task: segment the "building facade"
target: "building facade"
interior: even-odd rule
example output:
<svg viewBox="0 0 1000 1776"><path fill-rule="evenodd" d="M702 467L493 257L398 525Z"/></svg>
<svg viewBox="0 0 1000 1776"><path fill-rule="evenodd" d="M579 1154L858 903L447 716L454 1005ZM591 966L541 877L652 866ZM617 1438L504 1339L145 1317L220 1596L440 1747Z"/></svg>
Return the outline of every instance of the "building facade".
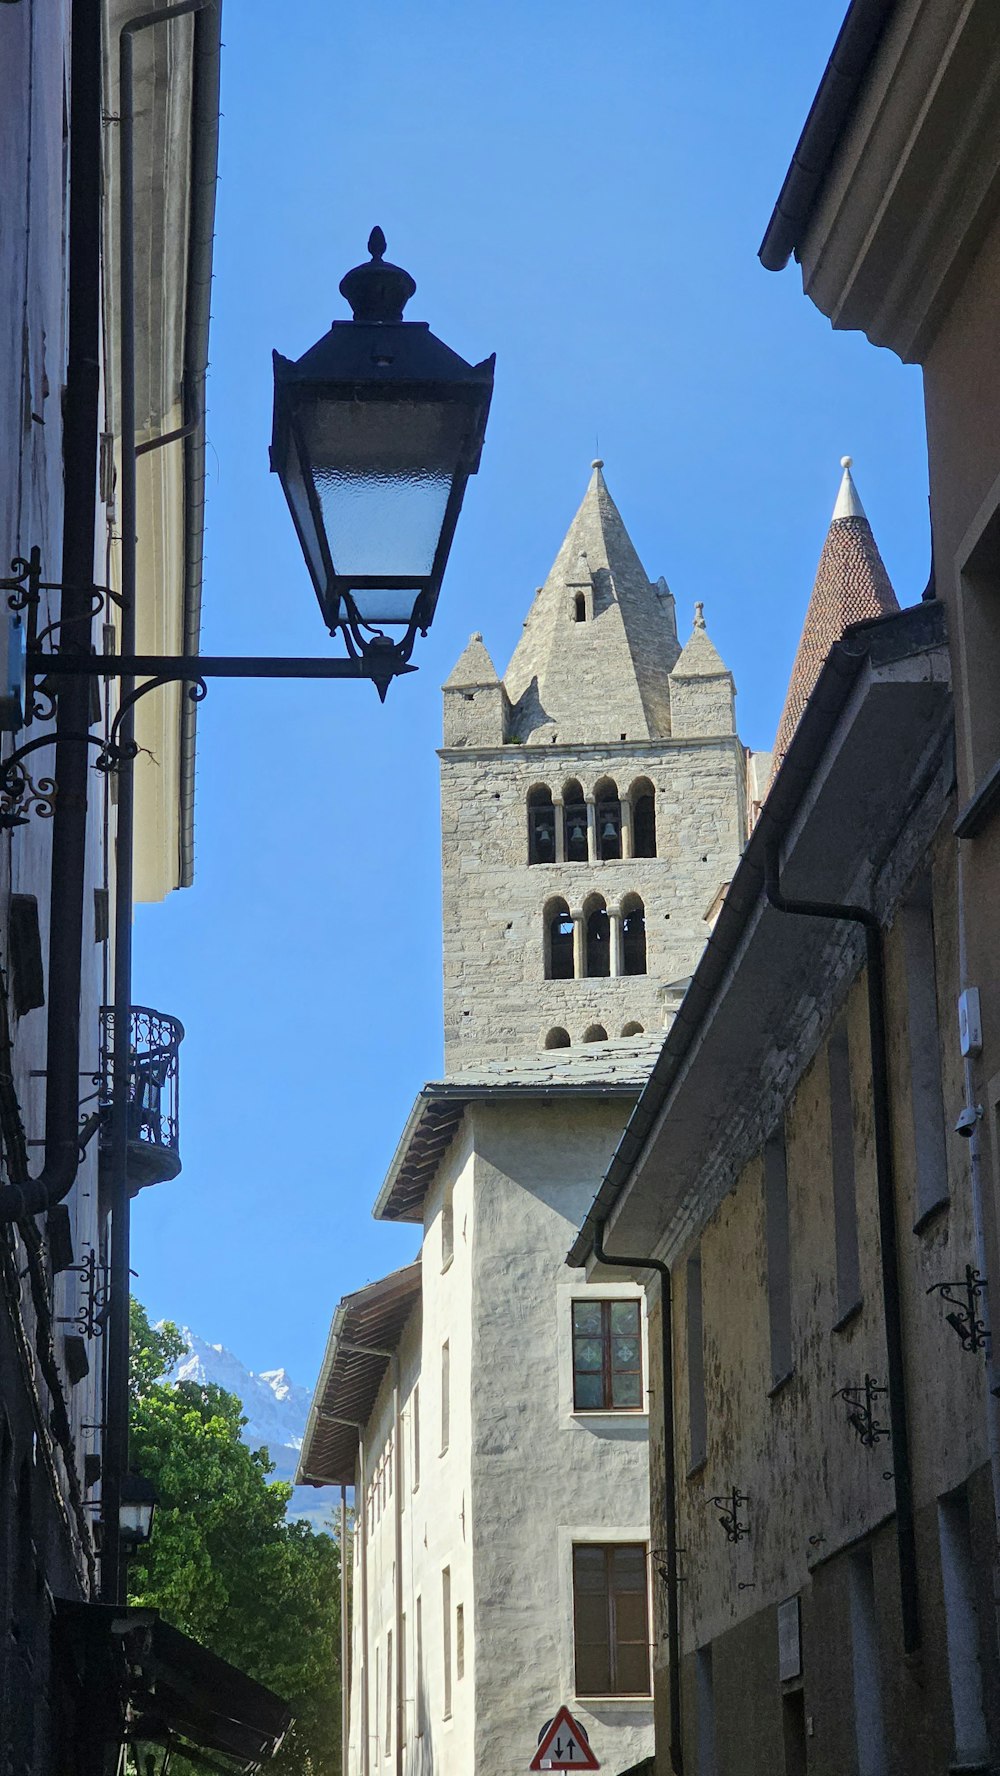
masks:
<svg viewBox="0 0 1000 1776"><path fill-rule="evenodd" d="M543 1725L568 1704L604 1768L625 1771L651 1753L651 1578L646 1441L650 1378L642 1293L633 1279L610 1276L594 1288L562 1265L567 1240L607 1164L708 933L710 907L735 867L744 833L745 757L734 730L732 679L708 637L700 609L687 646L678 645L671 594L645 576L598 465L503 681L476 635L445 685L442 784L446 1076L420 1093L376 1203L376 1217L419 1224L424 1239L417 1265L345 1298L337 1309L303 1447L299 1480L353 1486L356 1505L348 1770L366 1776L389 1760L399 1774L527 1769Z"/></svg>
<svg viewBox="0 0 1000 1776"><path fill-rule="evenodd" d="M129 1196L179 1171L176 1090L180 1025L168 1012L130 1006L126 1096L127 1191L118 1193L110 1166L111 1065L116 1036L109 1011L116 952L116 863L127 832L116 770L93 767L112 736L119 693L98 678L24 678L24 644L99 655L123 651L122 477L134 465L138 568L135 616L140 645L170 653L196 648L202 560L204 401L217 149L220 15L214 0L191 16L153 19L156 8L86 0L0 6L0 152L4 189L0 229L0 415L6 447L0 472L0 553L4 558L0 639L0 1768L7 1776L100 1775L119 1766L126 1733L160 1743L174 1728L211 1750L266 1755L287 1724L287 1710L256 1686L235 1697L240 1677L151 1615L127 1610L111 1487L121 1482L108 1425L127 1422L126 1349L109 1358L114 1236L128 1226ZM138 898L158 898L190 879L194 742L193 709L183 716L175 693L145 700L138 740L156 756L139 761L135 802ZM130 324L120 221L129 213L139 300ZM124 207L119 136L125 111L134 120L131 204ZM228 1689L229 1717L250 1733L214 1731L209 1697ZM135 393L135 435L123 436L123 392L129 370ZM127 1328L128 1241L114 1275ZM133 48L131 94L119 87L125 34ZM22 771L10 772L12 753L26 746Z"/></svg>
<svg viewBox="0 0 1000 1776"><path fill-rule="evenodd" d="M851 6L761 249L771 270L797 254L807 292L838 327L856 327L925 368L933 541L932 578L919 605L852 626L815 679L800 653L806 695L790 713L779 767L678 1022L568 1257L601 1277L593 1245L661 1262L650 1325L667 1316L673 1351L651 1427L654 1531L683 1549L673 1617L661 1600L675 1658L658 1683L657 1768L667 1770L897 1773L995 1770L1000 1744L996 1601L999 1427L988 1280L996 1270L996 1124L990 1097L996 1012L994 754L992 523L996 471L992 302L998 138L993 100L1000 61L995 13L987 5L901 4Z"/></svg>

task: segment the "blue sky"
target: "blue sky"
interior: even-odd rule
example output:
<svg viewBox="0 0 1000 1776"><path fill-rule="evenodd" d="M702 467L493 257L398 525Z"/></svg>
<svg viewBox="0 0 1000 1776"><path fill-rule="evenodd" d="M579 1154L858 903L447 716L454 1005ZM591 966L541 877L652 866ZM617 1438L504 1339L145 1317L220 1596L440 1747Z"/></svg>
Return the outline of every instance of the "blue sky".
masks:
<svg viewBox="0 0 1000 1776"><path fill-rule="evenodd" d="M472 630L481 630L500 671L582 495L595 452L649 574L668 578L686 634L696 598L737 683L739 732L750 746L769 747L846 450L901 603L917 600L927 579L926 463L919 374L857 336L837 335L803 296L797 271L764 274L755 253L844 10L844 0L705 0L697 7L655 0L423 0L368 0L360 7L227 0L209 419L208 539L203 642L206 652L322 653L328 644L276 480L268 474L272 346L295 358L346 311L336 287L377 222L419 286L408 311L472 361L497 351L496 390L481 472L470 485L434 627L417 654L420 671L392 687L384 710L367 685L215 684L200 713L196 886L136 915L136 997L182 1018L182 1177L139 1198L133 1219L137 1292L154 1314L183 1320L257 1369L283 1364L304 1385L313 1383L336 1299L413 1256L415 1230L373 1224L369 1209L417 1089L441 1070L438 790L439 687Z"/></svg>

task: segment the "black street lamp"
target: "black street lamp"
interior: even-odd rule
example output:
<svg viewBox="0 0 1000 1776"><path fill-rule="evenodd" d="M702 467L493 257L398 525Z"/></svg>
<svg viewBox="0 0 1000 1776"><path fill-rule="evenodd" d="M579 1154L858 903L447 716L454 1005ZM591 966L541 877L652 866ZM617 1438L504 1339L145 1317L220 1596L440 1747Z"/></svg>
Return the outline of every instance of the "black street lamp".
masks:
<svg viewBox="0 0 1000 1776"><path fill-rule="evenodd" d="M387 243L380 228L373 229L368 244L371 260L347 273L339 287L352 308L353 320L334 321L329 332L296 362L274 353L274 412L270 467L279 476L320 605L331 633L342 630L350 653L384 658L396 671L408 661L417 630L425 634L433 616L468 478L478 470L493 384L494 357L473 367L430 332L427 323L403 320L403 309L417 287L408 272L383 260ZM397 641L385 634L386 627L403 631Z"/></svg>
<svg viewBox="0 0 1000 1776"><path fill-rule="evenodd" d="M275 355L275 400L271 464L282 483L326 622L345 637L346 657L220 656L136 653L137 530L136 456L136 408L134 364L134 222L130 173L121 180L120 304L123 321L121 416L121 584L119 592L87 583L44 581L40 548L15 558L0 582L10 614L23 622L24 669L19 711L13 686L1 731L49 722L62 680L120 680L118 709L106 732L86 727L88 701L71 692L55 709L56 729L27 739L0 762L0 831L22 826L29 811L54 818L54 854L67 847L58 875L53 862L45 1153L41 1172L21 1184L0 1187L0 1225L49 1211L71 1190L79 1164L80 924L86 861L85 747L94 749L94 765L117 776L114 1028L123 1037L132 1030L131 961L134 717L137 701L168 683L179 683L199 702L212 678L373 681L383 702L393 677L408 672L414 639L432 620L468 477L478 469L493 383L494 358L472 367L418 323L402 321L402 310L416 286L407 272L384 262L385 239L377 228L370 237L371 262L348 273L340 286L355 312L295 363ZM110 1601L121 1598L120 1547L131 1535L126 1509L128 1428L129 1152L135 1055L130 1035L114 1042L110 1126L112 1223L101 1589ZM91 653L86 625L110 600L120 606L120 647L117 653ZM25 761L56 745L57 776L32 779ZM123 162L131 167L133 115L129 99L119 115ZM60 618L42 625L42 593L61 592ZM172 13L197 11L203 0L173 0ZM79 559L93 557L93 536ZM93 506L89 488L79 511Z"/></svg>
<svg viewBox="0 0 1000 1776"><path fill-rule="evenodd" d="M130 1471L122 1477L119 1492L119 1533L122 1544L132 1549L148 1544L151 1538L154 1512L160 1498L153 1483L146 1477Z"/></svg>

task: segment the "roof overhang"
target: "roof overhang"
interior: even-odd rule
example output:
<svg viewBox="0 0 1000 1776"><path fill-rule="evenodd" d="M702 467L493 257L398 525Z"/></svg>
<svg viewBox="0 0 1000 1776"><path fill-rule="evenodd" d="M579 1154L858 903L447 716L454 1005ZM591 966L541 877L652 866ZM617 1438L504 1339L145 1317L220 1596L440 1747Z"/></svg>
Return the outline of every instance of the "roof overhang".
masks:
<svg viewBox="0 0 1000 1776"><path fill-rule="evenodd" d="M387 1370L421 1292L421 1265L419 1261L342 1298L335 1311L323 1361L308 1417L295 1484L354 1484L358 1448Z"/></svg>
<svg viewBox="0 0 1000 1776"><path fill-rule="evenodd" d="M931 600L900 613L851 627L831 651L744 853L695 975L594 1202L566 1259L574 1267L591 1261L595 1229L603 1225L608 1253L656 1252L714 1154L724 1151L732 1130L763 1114L761 1084L793 1018L799 1017L832 936L826 920L784 917L768 905L764 891L764 856L769 845L779 843L784 894L827 901L864 900L879 866L891 849L922 781L926 788L941 760L950 725L950 680L943 607Z"/></svg>
<svg viewBox="0 0 1000 1776"><path fill-rule="evenodd" d="M294 1719L288 1706L280 1697L163 1620L155 1610L58 1599L56 1603L57 1632L77 1669L84 1691L84 1716L95 1735L114 1728L116 1719L126 1718L129 1743L164 1743L183 1755L187 1751L217 1753L234 1760L234 1770L250 1773L277 1753ZM95 1693L100 1695L103 1708L93 1709Z"/></svg>
<svg viewBox="0 0 1000 1776"><path fill-rule="evenodd" d="M793 252L802 265L803 289L837 328L862 330L872 342L892 349L906 362L923 362L939 324L1000 206L1000 41L997 31L995 0L853 0L759 251L767 269L781 269Z"/></svg>
<svg viewBox="0 0 1000 1776"><path fill-rule="evenodd" d="M594 1077L578 1081L537 1081L515 1080L477 1083L449 1082L429 1083L421 1090L413 1106L373 1210L376 1220L422 1222L425 1198L469 1106L477 1102L500 1103L565 1100L637 1099L652 1061L652 1054L641 1078L624 1076ZM615 1045L601 1045L603 1053Z"/></svg>
<svg viewBox="0 0 1000 1776"><path fill-rule="evenodd" d="M134 53L136 310L135 367L139 455L136 466L138 557L137 643L139 653L193 654L199 652L204 543L206 423L205 404L219 141L221 0L211 0L202 10L137 32ZM136 717L140 754L136 764L136 898L153 901L192 881L194 784L197 704L172 684L139 702ZM120 444L118 397L122 340L118 280L119 167L114 153L106 165L109 398L114 428ZM118 113L119 32L125 20L156 9L155 0L111 0L106 15L106 111Z"/></svg>

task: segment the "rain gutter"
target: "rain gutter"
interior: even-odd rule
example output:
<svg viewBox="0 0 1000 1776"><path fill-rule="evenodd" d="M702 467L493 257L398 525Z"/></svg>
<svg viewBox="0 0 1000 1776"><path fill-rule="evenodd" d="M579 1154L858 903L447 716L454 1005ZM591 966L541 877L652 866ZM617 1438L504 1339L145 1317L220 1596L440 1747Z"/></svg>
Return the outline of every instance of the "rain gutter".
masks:
<svg viewBox="0 0 1000 1776"><path fill-rule="evenodd" d="M184 372L185 420L184 433L184 578L182 651L186 656L199 652L200 643L204 555L206 434L205 391L207 373L219 141L221 46L221 2L195 15L193 56L192 152ZM197 705L190 697L180 697L179 854L179 887L192 885L194 866L194 805Z"/></svg>
<svg viewBox="0 0 1000 1776"><path fill-rule="evenodd" d="M782 271L801 244L819 194L881 38L897 6L897 0L852 0L811 106L758 253L762 265L769 271Z"/></svg>

